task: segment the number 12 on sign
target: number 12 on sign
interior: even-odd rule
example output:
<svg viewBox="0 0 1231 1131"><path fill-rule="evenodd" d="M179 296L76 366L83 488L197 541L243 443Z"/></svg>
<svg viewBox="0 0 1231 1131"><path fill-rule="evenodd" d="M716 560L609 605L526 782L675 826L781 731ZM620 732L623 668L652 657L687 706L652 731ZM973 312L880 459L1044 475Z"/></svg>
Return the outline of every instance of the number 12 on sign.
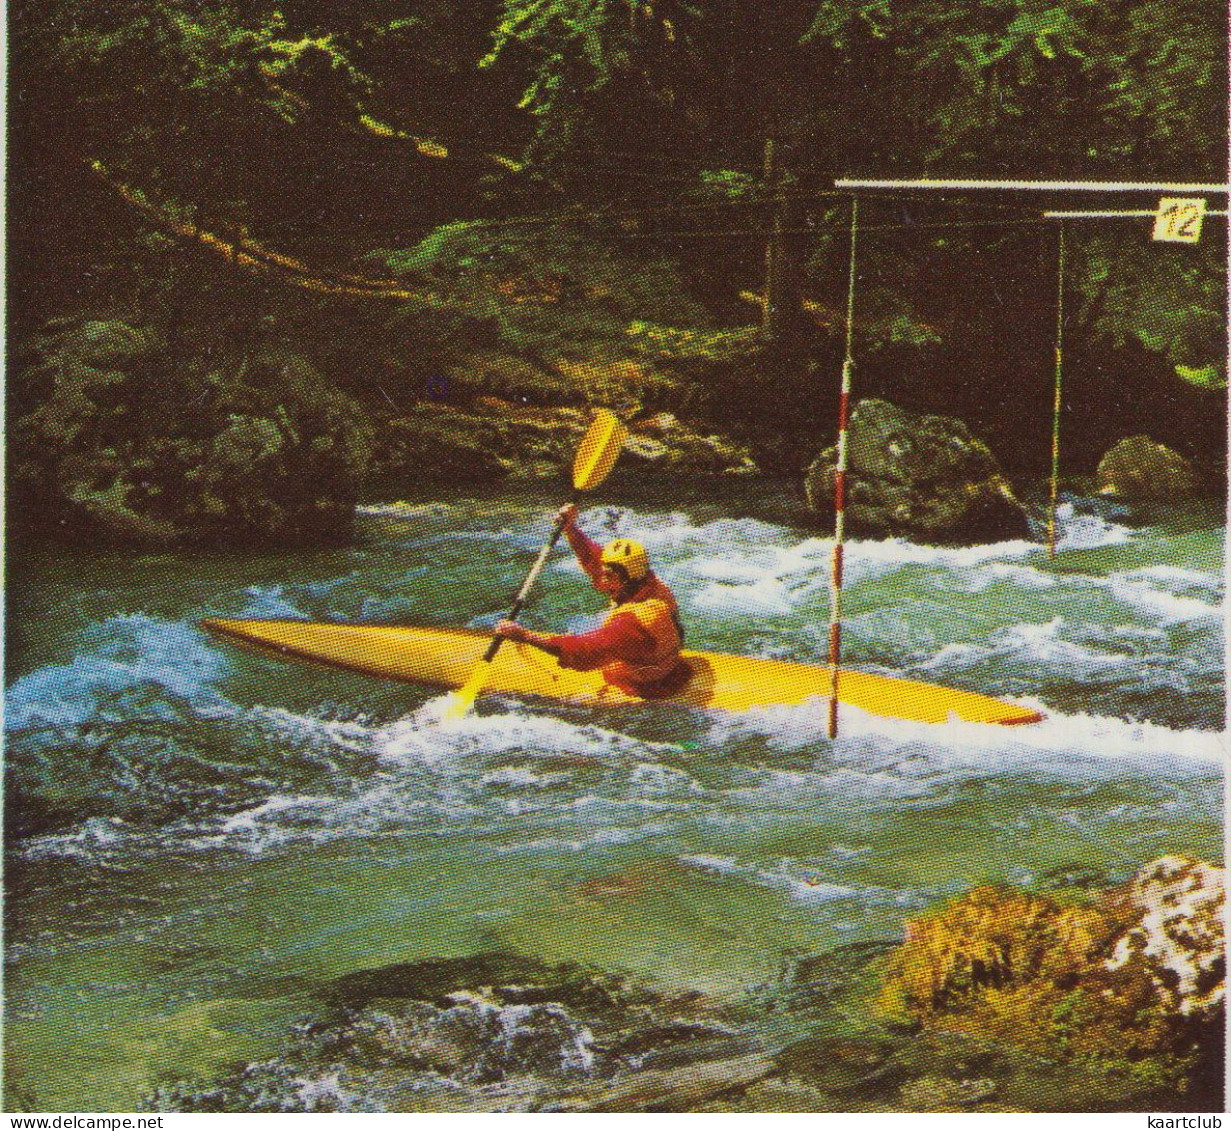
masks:
<svg viewBox="0 0 1231 1131"><path fill-rule="evenodd" d="M1199 198L1162 198L1156 211L1153 241L1170 242L1197 243L1200 237L1202 222L1206 212L1206 200Z"/></svg>

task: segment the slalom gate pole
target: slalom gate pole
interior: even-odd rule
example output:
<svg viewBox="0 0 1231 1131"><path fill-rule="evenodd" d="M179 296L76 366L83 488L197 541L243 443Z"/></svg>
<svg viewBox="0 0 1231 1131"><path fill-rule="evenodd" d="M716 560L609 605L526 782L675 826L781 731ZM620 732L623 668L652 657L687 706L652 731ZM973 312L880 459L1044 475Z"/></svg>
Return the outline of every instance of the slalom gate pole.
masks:
<svg viewBox="0 0 1231 1131"><path fill-rule="evenodd" d="M1058 491L1060 448L1060 418L1062 402L1063 344L1063 298L1064 294L1066 249L1065 236L1065 220L1059 222L1056 338L1055 343L1055 365L1051 455L1050 498L1048 528L1048 552L1050 560L1056 557L1056 514Z"/></svg>
<svg viewBox="0 0 1231 1131"><path fill-rule="evenodd" d="M853 334L858 214L858 197L852 199L845 355L843 362L839 409L836 465L835 470L835 527L832 559L829 646L830 693L828 707L828 736L831 740L837 737L840 669L841 663L841 603L843 571L847 464L851 384L854 367Z"/></svg>

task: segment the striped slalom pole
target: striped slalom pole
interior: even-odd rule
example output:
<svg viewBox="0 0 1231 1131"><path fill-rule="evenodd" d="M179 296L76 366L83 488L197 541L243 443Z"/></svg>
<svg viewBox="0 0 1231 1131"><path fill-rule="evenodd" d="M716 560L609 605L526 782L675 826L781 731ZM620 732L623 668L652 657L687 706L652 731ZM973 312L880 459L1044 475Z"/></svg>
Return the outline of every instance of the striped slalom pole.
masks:
<svg viewBox="0 0 1231 1131"><path fill-rule="evenodd" d="M1058 274L1057 291L1057 317L1055 347L1055 365L1051 455L1050 498L1048 526L1048 552L1050 560L1056 556L1056 514L1058 491L1060 448L1060 418L1062 406L1063 340L1063 304L1066 250L1065 239L1065 223L1062 219L1059 225Z"/></svg>
<svg viewBox="0 0 1231 1131"><path fill-rule="evenodd" d="M831 740L837 737L840 669L841 663L841 604L843 573L847 463L851 384L854 367L853 338L858 197L852 199L845 358L843 362L838 421L837 455L835 471L835 524L831 578L831 613L829 637L829 658L830 692L828 707L828 736Z"/></svg>

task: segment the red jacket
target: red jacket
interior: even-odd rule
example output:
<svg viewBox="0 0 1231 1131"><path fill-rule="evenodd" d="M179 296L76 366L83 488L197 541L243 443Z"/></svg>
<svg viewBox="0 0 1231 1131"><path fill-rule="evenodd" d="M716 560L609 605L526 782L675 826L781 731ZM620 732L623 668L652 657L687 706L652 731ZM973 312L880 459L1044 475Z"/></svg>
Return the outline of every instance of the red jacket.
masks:
<svg viewBox="0 0 1231 1131"><path fill-rule="evenodd" d="M603 624L588 633L555 635L548 638L549 650L558 657L562 667L578 670L602 669L605 680L626 692L643 697L668 695L679 689L691 673L679 657L683 638L677 603L669 588L651 572L633 589L612 606ZM597 581L601 568L601 547L575 528L565 531L578 561L592 581Z"/></svg>

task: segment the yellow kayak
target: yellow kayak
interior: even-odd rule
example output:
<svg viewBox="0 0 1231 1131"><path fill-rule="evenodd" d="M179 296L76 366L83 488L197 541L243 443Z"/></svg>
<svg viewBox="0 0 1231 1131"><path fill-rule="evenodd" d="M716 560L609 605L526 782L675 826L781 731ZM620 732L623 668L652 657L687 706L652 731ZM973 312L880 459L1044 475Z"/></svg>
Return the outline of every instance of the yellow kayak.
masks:
<svg viewBox="0 0 1231 1131"><path fill-rule="evenodd" d="M268 620L207 619L201 623L206 630L278 655L304 659L376 677L450 689L463 685L490 643L490 634L464 629L371 626ZM793 705L830 694L829 669L819 665L716 653L685 651L682 655L694 674L677 694L653 701L682 706L737 711L777 705ZM922 722L946 722L951 716L965 721L1008 725L1032 723L1044 718L1038 711L979 694L925 683L844 669L839 678L839 701L877 715ZM553 656L528 646L506 642L495 658L483 691L598 705L615 705L645 702L607 684L598 672L578 672L561 668Z"/></svg>

